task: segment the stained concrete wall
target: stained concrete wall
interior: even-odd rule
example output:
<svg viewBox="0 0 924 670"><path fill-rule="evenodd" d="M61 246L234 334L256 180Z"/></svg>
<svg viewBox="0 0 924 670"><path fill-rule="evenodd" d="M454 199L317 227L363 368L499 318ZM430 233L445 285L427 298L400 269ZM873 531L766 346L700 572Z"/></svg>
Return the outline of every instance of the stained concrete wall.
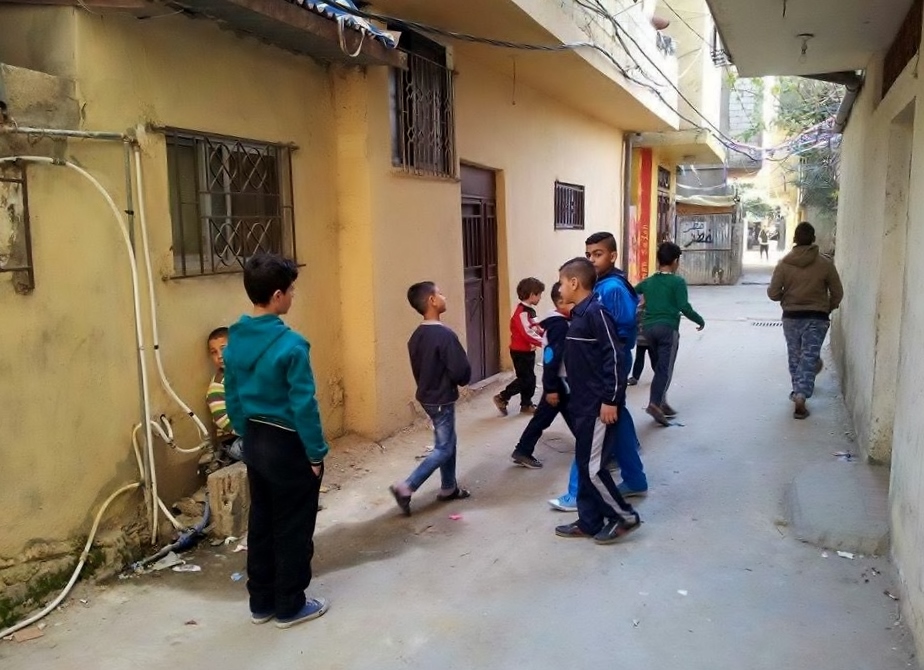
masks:
<svg viewBox="0 0 924 670"><path fill-rule="evenodd" d="M877 57L870 63L864 88L856 104L844 136L838 224L837 263L845 284L845 299L833 329L834 346L844 371L844 392L864 454L876 460L891 462L890 503L894 559L902 579L904 616L914 631L919 651L924 652L924 457L924 418L918 405L924 391L924 304L917 289L924 281L924 269L916 259L924 245L924 139L924 107L916 102L924 88L916 76L914 58L884 98L880 100L882 57Z"/></svg>

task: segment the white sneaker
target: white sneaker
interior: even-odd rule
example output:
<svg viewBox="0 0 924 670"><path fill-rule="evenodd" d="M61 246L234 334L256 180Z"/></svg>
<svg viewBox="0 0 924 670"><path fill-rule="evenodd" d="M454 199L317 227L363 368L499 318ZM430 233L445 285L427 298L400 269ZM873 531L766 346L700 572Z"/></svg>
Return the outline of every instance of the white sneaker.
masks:
<svg viewBox="0 0 924 670"><path fill-rule="evenodd" d="M548 500L548 503L553 509L564 512L577 512L577 503L576 498L567 494L565 494L557 498Z"/></svg>

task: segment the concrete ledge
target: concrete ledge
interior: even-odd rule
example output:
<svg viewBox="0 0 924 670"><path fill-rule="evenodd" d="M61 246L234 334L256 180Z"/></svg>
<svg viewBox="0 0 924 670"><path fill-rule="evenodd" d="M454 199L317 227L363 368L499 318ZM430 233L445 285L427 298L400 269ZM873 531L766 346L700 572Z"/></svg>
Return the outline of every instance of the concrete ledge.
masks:
<svg viewBox="0 0 924 670"><path fill-rule="evenodd" d="M889 481L889 469L858 462L833 461L809 467L796 478L791 487L788 499L791 526L794 535L798 540L829 549L849 551L869 555L886 555L890 544L888 499Z"/></svg>

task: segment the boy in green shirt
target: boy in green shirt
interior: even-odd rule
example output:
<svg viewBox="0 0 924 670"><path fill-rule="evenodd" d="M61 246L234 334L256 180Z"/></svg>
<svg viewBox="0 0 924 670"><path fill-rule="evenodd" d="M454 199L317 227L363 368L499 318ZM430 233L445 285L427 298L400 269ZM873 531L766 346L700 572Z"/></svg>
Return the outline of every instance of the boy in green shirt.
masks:
<svg viewBox="0 0 924 670"><path fill-rule="evenodd" d="M676 416L676 411L667 404L666 394L671 381L679 343L679 327L681 314L697 324L700 331L705 327L704 319L689 304L687 285L684 279L676 275L682 253L681 247L671 242L664 242L658 247L657 257L659 268L658 272L640 283L636 288L637 293L643 297L645 305L645 314L642 324L643 334L648 343L655 365L655 372L650 391L650 402L646 412L664 427L670 425L669 419Z"/></svg>

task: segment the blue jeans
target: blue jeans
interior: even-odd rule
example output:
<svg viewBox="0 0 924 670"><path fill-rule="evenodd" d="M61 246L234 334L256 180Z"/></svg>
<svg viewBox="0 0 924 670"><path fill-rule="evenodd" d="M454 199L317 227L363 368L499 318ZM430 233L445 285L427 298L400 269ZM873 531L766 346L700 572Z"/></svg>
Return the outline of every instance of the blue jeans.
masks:
<svg viewBox="0 0 924 670"><path fill-rule="evenodd" d="M793 319L783 317L783 326L788 352L788 360L793 392L811 398L814 391L817 366L820 357L823 344L830 325L828 319L816 318Z"/></svg>
<svg viewBox="0 0 924 670"><path fill-rule="evenodd" d="M417 491L429 477L439 468L441 476L441 488L445 491L453 491L457 487L456 472L456 459L457 439L455 429L455 405L450 403L445 405L421 405L434 425L434 434L435 442L433 450L418 466L406 481L412 491Z"/></svg>

